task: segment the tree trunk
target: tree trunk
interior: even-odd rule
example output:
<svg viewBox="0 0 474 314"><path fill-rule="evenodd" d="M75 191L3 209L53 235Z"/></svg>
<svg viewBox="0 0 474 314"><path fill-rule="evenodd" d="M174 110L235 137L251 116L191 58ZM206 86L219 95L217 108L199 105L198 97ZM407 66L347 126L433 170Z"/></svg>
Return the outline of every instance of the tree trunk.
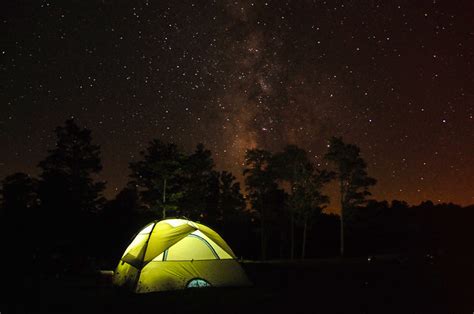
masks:
<svg viewBox="0 0 474 314"><path fill-rule="evenodd" d="M290 259L293 260L294 258L294 214L293 210L289 209L291 210L290 219L290 225L291 223L290 230Z"/></svg>
<svg viewBox="0 0 474 314"><path fill-rule="evenodd" d="M304 259L305 257L306 244L307 226L307 218L306 216L304 220L303 233L302 247L302 251L301 258Z"/></svg>
<svg viewBox="0 0 474 314"><path fill-rule="evenodd" d="M279 255L280 259L284 259L286 256L285 248L285 244L286 236L287 236L284 232L280 232L280 240L279 251ZM280 230L282 229L281 227Z"/></svg>
<svg viewBox="0 0 474 314"><path fill-rule="evenodd" d="M264 210L262 206L261 213L261 219L260 217L261 225L261 258L262 260L266 260L266 246L265 223Z"/></svg>
<svg viewBox="0 0 474 314"><path fill-rule="evenodd" d="M294 258L294 208L290 208L290 224L291 222L290 231L290 237L291 241L290 248L290 259L293 260ZM296 170L296 166L297 165L293 164L293 179L291 183L291 192L293 196L295 192L295 185L297 174Z"/></svg>
<svg viewBox="0 0 474 314"><path fill-rule="evenodd" d="M344 206L344 192L343 181L341 178L340 182L341 204L340 224L340 254L342 258L344 255Z"/></svg>
<svg viewBox="0 0 474 314"><path fill-rule="evenodd" d="M165 177L163 185L163 202L162 215L162 219L165 219L166 217L166 185L167 181Z"/></svg>

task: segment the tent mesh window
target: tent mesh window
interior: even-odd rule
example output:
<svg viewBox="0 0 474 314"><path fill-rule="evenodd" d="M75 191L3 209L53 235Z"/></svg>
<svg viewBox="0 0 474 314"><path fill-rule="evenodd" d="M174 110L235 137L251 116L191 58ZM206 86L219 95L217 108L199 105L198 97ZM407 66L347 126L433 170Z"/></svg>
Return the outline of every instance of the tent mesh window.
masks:
<svg viewBox="0 0 474 314"><path fill-rule="evenodd" d="M211 286L208 282L204 280L199 278L196 278L189 281L186 287L189 288L198 288L211 287Z"/></svg>

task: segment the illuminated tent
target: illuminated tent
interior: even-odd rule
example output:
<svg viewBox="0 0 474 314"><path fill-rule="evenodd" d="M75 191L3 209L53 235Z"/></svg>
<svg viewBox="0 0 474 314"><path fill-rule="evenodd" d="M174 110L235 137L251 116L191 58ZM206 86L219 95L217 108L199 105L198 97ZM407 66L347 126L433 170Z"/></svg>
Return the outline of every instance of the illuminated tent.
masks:
<svg viewBox="0 0 474 314"><path fill-rule="evenodd" d="M250 284L249 280L240 265L235 259L236 257L229 246L215 231L201 224L181 219L169 219L150 223L138 233L125 251L115 271L113 281L115 285L128 288L137 293L143 293L155 291L172 290L208 286L218 287L229 286L246 286Z"/></svg>

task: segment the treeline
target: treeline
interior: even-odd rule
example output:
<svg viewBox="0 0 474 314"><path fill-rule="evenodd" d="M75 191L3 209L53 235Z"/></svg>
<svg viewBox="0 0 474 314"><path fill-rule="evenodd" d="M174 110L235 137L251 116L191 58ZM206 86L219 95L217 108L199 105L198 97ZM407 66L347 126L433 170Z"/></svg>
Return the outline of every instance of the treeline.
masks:
<svg viewBox="0 0 474 314"><path fill-rule="evenodd" d="M129 162L130 180L112 201L102 197L106 184L98 179L102 168L99 145L93 144L91 131L78 126L74 120L67 120L65 124L56 128L57 143L38 165L40 172L37 178L24 173L15 173L2 179L1 196L2 238L10 255L31 269L39 269L43 272L75 272L98 267L114 267L124 249L135 232L150 220L171 217L183 217L209 225L221 234L241 258L280 259L377 253L442 252L446 250L464 251L457 245L467 238L472 238L472 229L466 224L472 220L474 209L450 204L435 205L428 201L412 208L402 201L384 202L368 200L370 187L377 182L367 174L366 165L357 146L344 143L341 138L331 137L325 157L329 169L322 169L314 164L303 149L291 144L276 154L259 149L247 150L243 171L246 186L242 188L233 174L226 171L217 171L210 151L200 144L190 153L185 153L175 144L153 139L137 161ZM332 181L337 181L339 198L331 201L324 192L325 186ZM323 212L330 201L342 209L343 216Z"/></svg>

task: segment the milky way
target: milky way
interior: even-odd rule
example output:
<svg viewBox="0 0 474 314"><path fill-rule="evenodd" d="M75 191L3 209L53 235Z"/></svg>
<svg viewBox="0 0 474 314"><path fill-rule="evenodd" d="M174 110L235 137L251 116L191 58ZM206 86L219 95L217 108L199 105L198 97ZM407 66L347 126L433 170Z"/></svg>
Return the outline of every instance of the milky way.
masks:
<svg viewBox="0 0 474 314"><path fill-rule="evenodd" d="M1 67L2 75L0 119L0 177L19 171L38 174L36 165L54 144L53 128L71 116L93 131L94 141L102 146L104 169L101 177L108 181L107 196L111 197L127 183L127 162L135 160L153 137L175 142L188 152L201 141L213 152L218 168L230 170L240 177L245 149L257 147L277 151L291 142L306 149L314 163L325 168L323 157L328 137L335 135L343 136L346 141L359 145L369 167L369 173L380 181L373 190L377 199L403 199L413 204L428 199L438 202L474 203L474 75L473 62L474 40L472 13L474 9L472 1L349 1L222 1L202 2L180 1L131 1L118 5L114 2L42 1L27 3L10 2L2 11L3 42Z"/></svg>

